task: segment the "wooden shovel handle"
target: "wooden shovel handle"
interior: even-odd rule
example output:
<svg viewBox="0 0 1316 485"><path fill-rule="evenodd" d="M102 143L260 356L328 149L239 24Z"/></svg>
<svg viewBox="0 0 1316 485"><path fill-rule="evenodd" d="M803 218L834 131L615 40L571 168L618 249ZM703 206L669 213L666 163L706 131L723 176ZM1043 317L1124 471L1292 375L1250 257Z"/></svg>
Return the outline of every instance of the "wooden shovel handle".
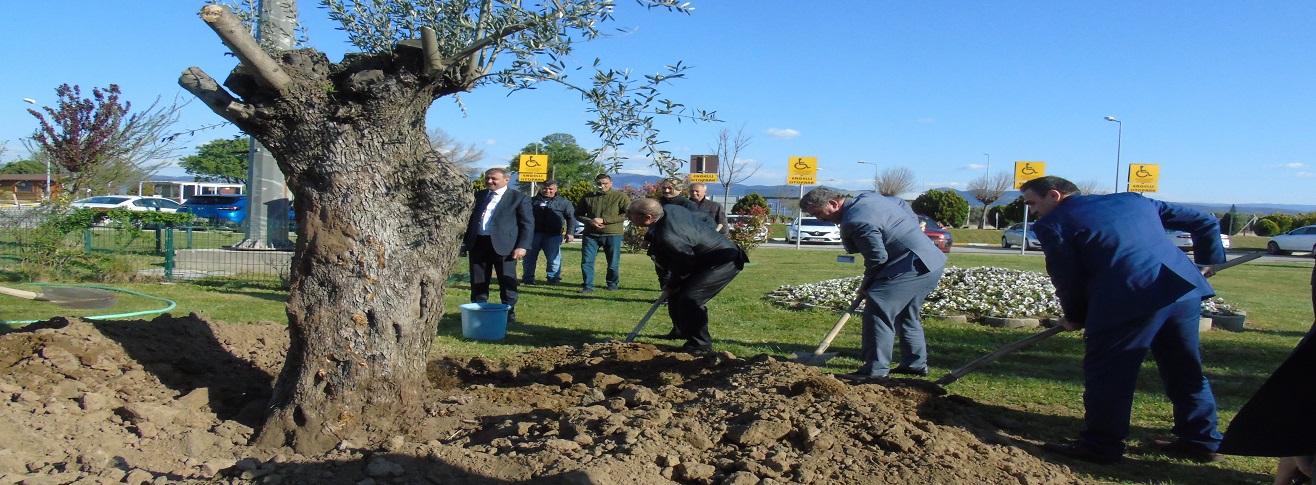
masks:
<svg viewBox="0 0 1316 485"><path fill-rule="evenodd" d="M832 342L838 335L853 313L862 302L864 298L864 292L860 292L854 299L848 308L838 321L832 328L813 353L815 355L822 355Z"/></svg>
<svg viewBox="0 0 1316 485"><path fill-rule="evenodd" d="M31 300L37 299L39 295L34 292L0 286L0 294Z"/></svg>

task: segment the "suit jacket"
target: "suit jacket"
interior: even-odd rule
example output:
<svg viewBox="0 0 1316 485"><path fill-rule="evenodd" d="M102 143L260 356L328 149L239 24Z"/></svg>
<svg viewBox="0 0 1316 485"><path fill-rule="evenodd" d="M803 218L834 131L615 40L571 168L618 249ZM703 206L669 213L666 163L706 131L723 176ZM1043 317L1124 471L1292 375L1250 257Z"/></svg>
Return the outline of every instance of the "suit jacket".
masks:
<svg viewBox="0 0 1316 485"><path fill-rule="evenodd" d="M1148 315L1170 304L1186 298L1202 299L1215 294L1199 270L1165 235L1166 228L1191 232L1198 264L1215 264L1225 261L1218 220L1214 216L1200 211L1147 198L1134 192L1096 196L1071 195L1032 225L1045 254L1047 269L1067 320L1085 324L1090 333Z"/></svg>
<svg viewBox="0 0 1316 485"><path fill-rule="evenodd" d="M648 253L662 274L666 273L672 283L678 283L699 271L730 262L736 262L740 268L748 259L740 247L712 227L701 220L691 211L679 205L663 205L664 216L647 229L644 237L649 242Z"/></svg>
<svg viewBox="0 0 1316 485"><path fill-rule="evenodd" d="M841 239L847 253L860 253L865 259L865 286L876 279L886 279L911 271L923 274L943 269L947 258L931 241L921 229L916 215L905 201L896 197L888 197L875 193L865 193L844 202L840 225Z"/></svg>
<svg viewBox="0 0 1316 485"><path fill-rule="evenodd" d="M515 248L529 249L531 243L534 227L534 219L529 197L513 188L508 187L495 207L491 216L489 230L493 249L499 255L510 255ZM475 192L475 206L468 221L468 225L463 240L463 247L469 250L474 246L486 200L490 192L487 188Z"/></svg>

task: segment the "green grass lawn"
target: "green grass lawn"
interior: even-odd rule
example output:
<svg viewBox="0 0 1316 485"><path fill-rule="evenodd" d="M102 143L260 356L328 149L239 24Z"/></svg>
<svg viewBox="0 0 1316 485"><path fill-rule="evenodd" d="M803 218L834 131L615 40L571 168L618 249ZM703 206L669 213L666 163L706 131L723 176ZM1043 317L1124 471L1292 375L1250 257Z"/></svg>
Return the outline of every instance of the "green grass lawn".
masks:
<svg viewBox="0 0 1316 485"><path fill-rule="evenodd" d="M434 345L437 353L498 357L538 347L625 338L659 293L650 260L642 254L624 254L620 291L580 295L579 244L568 244L563 252L564 274L563 286L523 286L517 323L500 342L472 341L461 338L459 304L469 301L466 283L450 284L446 312ZM1311 263L1252 263L1225 271L1211 280L1220 295L1248 311L1247 331L1240 333L1212 331L1202 335L1203 356L1220 405L1223 426L1285 357L1312 322L1308 288ZM750 254L753 261L725 291L711 302L712 332L718 349L744 356L767 354L779 356L814 348L840 316L834 312L785 309L766 300L765 295L781 285L806 283L861 274L862 263L836 263L839 247L835 251L762 248ZM1082 426L1081 336L1066 333L1011 355L948 386L950 391L998 411L1002 419L1023 424L1022 438L1035 441L1072 438ZM115 285L177 302L176 314L197 313L212 319L231 322L264 321L287 322L282 307L287 293L269 279L229 279L196 283ZM1274 459L1231 457L1221 465L1200 465L1133 451L1133 460L1117 466L1101 467L1065 462L1095 481L1126 483L1265 483ZM925 322L934 379L975 358L1037 331L992 328L931 319ZM1162 394L1154 362L1148 361L1140 377L1131 438L1133 446L1169 436L1171 407ZM1033 255L974 255L951 252L950 264L964 267L991 266L1042 271L1044 259ZM23 320L82 314L39 303L7 298L0 301L0 319ZM846 373L858 367L858 320L853 320L830 348L840 353L825 370ZM680 343L649 338L669 331L670 319L660 310L638 340L663 345ZM162 307L162 302L126 294L112 312L123 313ZM596 275L601 282L604 268L601 257ZM1237 246L1251 241L1235 239Z"/></svg>

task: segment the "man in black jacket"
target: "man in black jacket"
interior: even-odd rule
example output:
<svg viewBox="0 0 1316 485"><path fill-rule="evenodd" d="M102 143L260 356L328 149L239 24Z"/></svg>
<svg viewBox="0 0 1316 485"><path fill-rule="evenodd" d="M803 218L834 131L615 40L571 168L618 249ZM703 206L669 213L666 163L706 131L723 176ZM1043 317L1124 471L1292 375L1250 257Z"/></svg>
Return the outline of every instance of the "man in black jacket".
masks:
<svg viewBox="0 0 1316 485"><path fill-rule="evenodd" d="M538 255L542 251L547 261L545 276L550 285L559 285L561 278L561 256L560 251L563 241L570 242L574 239L570 225L573 219L574 207L566 198L557 196L559 185L556 180L548 180L542 185L539 195L535 196L531 202L534 220L534 233L529 251L523 261L522 284L534 284Z"/></svg>
<svg viewBox="0 0 1316 485"><path fill-rule="evenodd" d="M529 197L508 187L509 177L507 170L493 167L485 172L486 189L475 192L475 203L463 241L462 249L468 253L471 282L471 302L487 302L491 273L497 273L501 302L512 307L508 314L508 323L515 323L515 307L518 297L518 280L516 276L516 262L524 257L531 242L534 224Z"/></svg>
<svg viewBox="0 0 1316 485"><path fill-rule="evenodd" d="M664 205L654 199L645 198L634 201L628 206L627 215L632 224L648 228L644 237L648 243L648 253L658 268L668 274L663 290L667 292L669 315L674 325L686 338L683 351L711 351L712 344L708 329L708 313L706 304L733 280L748 259L741 248L707 224L697 221L697 216L686 208L675 205Z"/></svg>

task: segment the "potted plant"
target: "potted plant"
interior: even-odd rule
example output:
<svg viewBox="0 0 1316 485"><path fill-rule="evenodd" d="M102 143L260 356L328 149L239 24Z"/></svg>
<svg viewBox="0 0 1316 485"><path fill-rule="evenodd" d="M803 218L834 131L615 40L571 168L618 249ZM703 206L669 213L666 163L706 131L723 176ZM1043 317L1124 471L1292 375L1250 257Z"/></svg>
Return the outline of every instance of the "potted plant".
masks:
<svg viewBox="0 0 1316 485"><path fill-rule="evenodd" d="M1243 331L1246 312L1240 309L1235 305L1227 303L1223 298L1215 297L1203 301L1202 308L1202 316L1211 319L1213 327L1234 332L1239 332Z"/></svg>

